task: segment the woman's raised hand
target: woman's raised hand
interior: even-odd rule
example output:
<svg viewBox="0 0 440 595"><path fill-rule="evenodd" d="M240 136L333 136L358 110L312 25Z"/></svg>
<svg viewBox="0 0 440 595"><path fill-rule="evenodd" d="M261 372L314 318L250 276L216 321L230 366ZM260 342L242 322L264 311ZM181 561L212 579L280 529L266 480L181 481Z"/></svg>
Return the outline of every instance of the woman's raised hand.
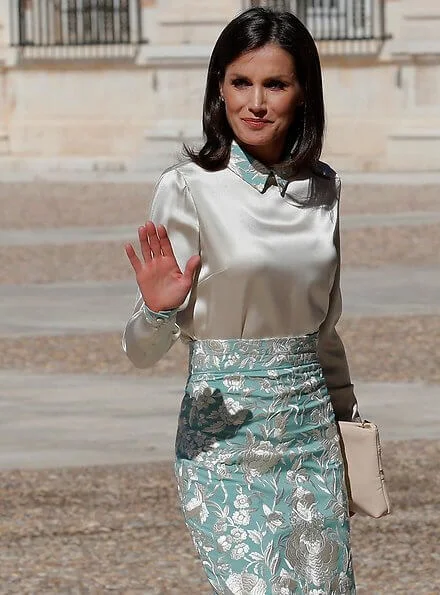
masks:
<svg viewBox="0 0 440 595"><path fill-rule="evenodd" d="M146 305L153 311L168 310L179 307L185 300L192 287L195 272L200 263L200 255L194 255L188 261L183 274L180 269L175 257L166 229L162 224L156 227L153 222L147 221L146 225L139 227L138 233L142 259L138 257L132 245L126 244L125 251L135 272L138 285Z"/></svg>

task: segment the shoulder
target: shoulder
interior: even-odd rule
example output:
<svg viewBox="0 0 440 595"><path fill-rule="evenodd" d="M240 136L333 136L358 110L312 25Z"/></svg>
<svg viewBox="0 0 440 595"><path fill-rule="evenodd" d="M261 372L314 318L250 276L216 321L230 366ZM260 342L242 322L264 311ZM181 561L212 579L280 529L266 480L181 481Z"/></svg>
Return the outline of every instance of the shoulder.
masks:
<svg viewBox="0 0 440 595"><path fill-rule="evenodd" d="M160 174L155 184L152 198L151 209L152 217L160 218L164 212L177 211L181 209L188 209L195 210L191 194L188 190L187 182L181 171L182 164L178 163L167 168Z"/></svg>
<svg viewBox="0 0 440 595"><path fill-rule="evenodd" d="M339 174L328 164L322 161L317 161L313 168L313 173L318 176L325 179L329 180L333 180L336 185L340 187L341 182Z"/></svg>
<svg viewBox="0 0 440 595"><path fill-rule="evenodd" d="M197 194L196 188L205 188L209 187L211 183L218 184L219 178L224 170L214 171L207 171L189 159L187 160L178 162L162 172L156 184L156 191L167 188L168 190L173 189L181 192L185 191L191 195Z"/></svg>
<svg viewBox="0 0 440 595"><path fill-rule="evenodd" d="M208 178L218 175L219 172L224 170L214 171L209 171L204 169L189 159L186 159L175 164L163 171L159 179L166 179L181 178L187 182L195 178L199 179Z"/></svg>
<svg viewBox="0 0 440 595"><path fill-rule="evenodd" d="M200 202L204 200L204 197L212 195L212 189L218 188L222 183L217 176L221 175L221 170L217 172L207 171L189 159L184 161L180 161L164 170L160 175L155 185L153 195L152 206L154 213L160 208L166 208L184 209L198 217L198 211L200 206Z"/></svg>
<svg viewBox="0 0 440 595"><path fill-rule="evenodd" d="M321 187L321 190L327 189L328 192L339 201L341 188L341 181L339 175L330 165L323 161L317 161L312 168L312 172L318 187Z"/></svg>
<svg viewBox="0 0 440 595"><path fill-rule="evenodd" d="M179 178L182 178L182 174L181 170L184 165L186 165L186 162L179 162L174 164L163 170L158 179L157 186L165 182L170 182Z"/></svg>
<svg viewBox="0 0 440 595"><path fill-rule="evenodd" d="M318 160L313 167L313 172L317 175L330 179L335 179L340 178L338 174L330 165L325 162Z"/></svg>
<svg viewBox="0 0 440 595"><path fill-rule="evenodd" d="M162 171L157 180L155 186L155 194L166 192L176 194L184 194L188 189L187 170L191 163L190 161L180 162L173 165Z"/></svg>
<svg viewBox="0 0 440 595"><path fill-rule="evenodd" d="M190 160L186 160L178 163L166 169L159 178L158 185L160 189L177 190L181 193L187 194L196 204L206 196L212 196L212 193L223 187L226 180L229 170L226 168L214 171L208 171Z"/></svg>

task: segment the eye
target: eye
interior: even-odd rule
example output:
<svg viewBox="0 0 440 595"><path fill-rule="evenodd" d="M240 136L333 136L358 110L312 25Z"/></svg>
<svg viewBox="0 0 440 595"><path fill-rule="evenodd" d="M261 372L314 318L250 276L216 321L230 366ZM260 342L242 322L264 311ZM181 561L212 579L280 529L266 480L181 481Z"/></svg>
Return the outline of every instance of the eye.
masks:
<svg viewBox="0 0 440 595"><path fill-rule="evenodd" d="M242 88L250 85L250 83L247 79L243 78L236 78L231 81L232 86L233 86L236 88Z"/></svg>
<svg viewBox="0 0 440 595"><path fill-rule="evenodd" d="M286 88L287 84L284 82L280 80L273 79L266 82L265 85L267 88L274 89L278 89L282 90Z"/></svg>

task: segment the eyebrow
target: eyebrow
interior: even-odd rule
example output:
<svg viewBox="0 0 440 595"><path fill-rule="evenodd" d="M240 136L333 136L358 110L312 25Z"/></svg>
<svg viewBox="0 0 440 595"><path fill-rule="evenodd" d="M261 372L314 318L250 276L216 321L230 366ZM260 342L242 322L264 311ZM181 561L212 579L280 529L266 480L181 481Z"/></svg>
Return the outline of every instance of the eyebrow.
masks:
<svg viewBox="0 0 440 595"><path fill-rule="evenodd" d="M290 78L295 76L295 73L292 72L292 73L288 75L284 74L279 74L267 76L265 80L281 79L286 78ZM237 73L231 73L230 76L236 78L249 78L249 76L243 74Z"/></svg>

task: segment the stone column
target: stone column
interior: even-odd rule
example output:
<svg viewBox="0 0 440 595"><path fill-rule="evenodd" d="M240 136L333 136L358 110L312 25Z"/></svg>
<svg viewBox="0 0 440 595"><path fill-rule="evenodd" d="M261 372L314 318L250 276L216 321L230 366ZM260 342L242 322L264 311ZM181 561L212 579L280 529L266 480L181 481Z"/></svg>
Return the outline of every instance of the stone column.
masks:
<svg viewBox="0 0 440 595"><path fill-rule="evenodd" d="M10 49L11 37L11 25L10 2L0 2L0 155L4 155L9 153L9 141L8 126L11 108L11 104L8 100L8 82L7 71L11 62L14 62L14 50Z"/></svg>
<svg viewBox="0 0 440 595"><path fill-rule="evenodd" d="M436 0L401 0L400 20L394 37L388 45L389 56L400 63L398 82L405 96L404 112L401 119L389 136L389 158L391 167L401 168L404 163L407 169L428 170L440 170L440 33L440 3Z"/></svg>
<svg viewBox="0 0 440 595"><path fill-rule="evenodd" d="M205 0L144 0L143 14L149 43L143 46L136 61L137 65L152 72L152 100L156 116L144 132L144 143L138 166L156 171L170 166L178 157L183 142L193 145L200 144L202 137L201 123L203 99L207 67L212 48L220 32L227 23L242 10L241 0L224 0L220 2Z"/></svg>

